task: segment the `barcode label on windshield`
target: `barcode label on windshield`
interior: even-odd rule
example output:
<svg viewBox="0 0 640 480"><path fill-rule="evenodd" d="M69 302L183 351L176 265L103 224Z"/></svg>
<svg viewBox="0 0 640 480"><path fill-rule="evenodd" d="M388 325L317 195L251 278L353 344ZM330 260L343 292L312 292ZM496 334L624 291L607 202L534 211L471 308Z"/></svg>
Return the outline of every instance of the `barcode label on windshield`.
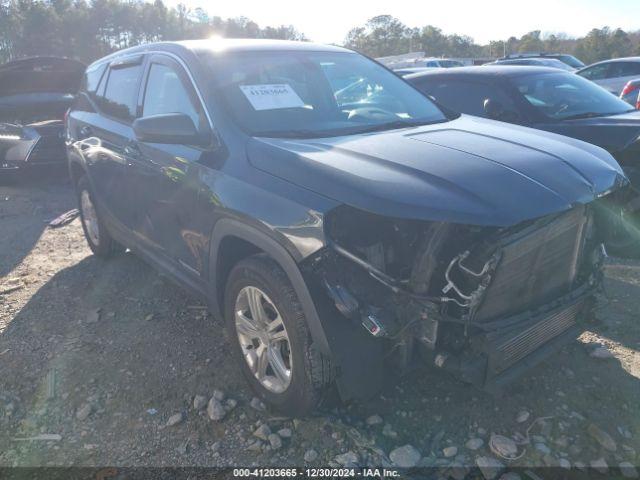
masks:
<svg viewBox="0 0 640 480"><path fill-rule="evenodd" d="M304 107L304 103L290 85L286 84L264 84L260 85L243 85L239 86L242 91L255 110L267 110Z"/></svg>

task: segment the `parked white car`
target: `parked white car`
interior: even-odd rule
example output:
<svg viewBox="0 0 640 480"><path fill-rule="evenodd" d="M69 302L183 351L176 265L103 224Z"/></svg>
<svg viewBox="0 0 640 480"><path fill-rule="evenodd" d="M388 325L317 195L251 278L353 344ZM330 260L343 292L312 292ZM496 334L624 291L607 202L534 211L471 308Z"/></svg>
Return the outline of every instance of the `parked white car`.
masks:
<svg viewBox="0 0 640 480"><path fill-rule="evenodd" d="M598 62L575 72L579 75L592 81L606 89L618 97L628 81L640 78L640 57L628 57L626 58L620 58Z"/></svg>

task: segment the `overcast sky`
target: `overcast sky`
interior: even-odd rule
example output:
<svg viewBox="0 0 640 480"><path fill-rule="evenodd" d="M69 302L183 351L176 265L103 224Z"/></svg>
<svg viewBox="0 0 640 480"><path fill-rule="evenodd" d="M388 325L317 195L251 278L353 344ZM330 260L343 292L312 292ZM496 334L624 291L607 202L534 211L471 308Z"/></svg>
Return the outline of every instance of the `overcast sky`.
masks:
<svg viewBox="0 0 640 480"><path fill-rule="evenodd" d="M253 0L238 0L214 2L203 0L181 0L191 8L201 7L222 18L245 16L257 22L261 27L291 24L314 41L325 43L342 43L349 29L362 24L371 17L382 14L393 15L409 26L414 27L430 24L439 27L446 33L455 33L469 35L478 43L507 38L512 35L519 36L531 30L539 29L545 32L564 32L574 36L582 36L595 27L609 26L632 30L640 29L640 0L435 0L369 0L362 2L343 0L281 0L277 1ZM168 0L169 4L176 5L180 0Z"/></svg>

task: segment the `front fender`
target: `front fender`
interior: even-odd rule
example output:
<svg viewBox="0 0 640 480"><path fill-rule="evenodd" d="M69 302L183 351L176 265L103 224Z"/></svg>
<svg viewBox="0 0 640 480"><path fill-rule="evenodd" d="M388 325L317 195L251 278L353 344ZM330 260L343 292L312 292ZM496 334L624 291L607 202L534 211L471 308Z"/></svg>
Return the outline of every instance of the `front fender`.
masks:
<svg viewBox="0 0 640 480"><path fill-rule="evenodd" d="M302 306L314 344L321 352L327 355L331 355L328 341L310 292L294 258L281 244L265 233L253 227L234 219L224 218L217 221L213 229L209 259L209 280L215 291L218 291L217 277L220 244L225 238L231 236L239 238L253 245L267 254L279 265L288 276ZM210 307L218 316L222 318L222 311L217 295L210 295Z"/></svg>

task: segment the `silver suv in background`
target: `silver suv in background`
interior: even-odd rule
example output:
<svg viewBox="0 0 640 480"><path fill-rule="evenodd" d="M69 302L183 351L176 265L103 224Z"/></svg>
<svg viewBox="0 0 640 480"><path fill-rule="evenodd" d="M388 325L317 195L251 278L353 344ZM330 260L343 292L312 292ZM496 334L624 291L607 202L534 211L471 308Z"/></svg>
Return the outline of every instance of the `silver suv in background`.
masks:
<svg viewBox="0 0 640 480"><path fill-rule="evenodd" d="M592 81L618 96L629 81L640 78L640 57L628 57L598 62L575 72L579 75Z"/></svg>
<svg viewBox="0 0 640 480"><path fill-rule="evenodd" d="M486 65L514 65L535 66L548 67L568 71L575 71L576 69L565 63L555 58L548 58L537 57L533 58L517 58L501 60L498 60L494 62L483 64Z"/></svg>
<svg viewBox="0 0 640 480"><path fill-rule="evenodd" d="M497 59L497 62L508 60L539 59L540 60L556 60L565 64L575 70L577 70L585 67L585 64L580 60L574 56L569 54L563 53L530 52L528 53L523 53L511 54L501 58Z"/></svg>

